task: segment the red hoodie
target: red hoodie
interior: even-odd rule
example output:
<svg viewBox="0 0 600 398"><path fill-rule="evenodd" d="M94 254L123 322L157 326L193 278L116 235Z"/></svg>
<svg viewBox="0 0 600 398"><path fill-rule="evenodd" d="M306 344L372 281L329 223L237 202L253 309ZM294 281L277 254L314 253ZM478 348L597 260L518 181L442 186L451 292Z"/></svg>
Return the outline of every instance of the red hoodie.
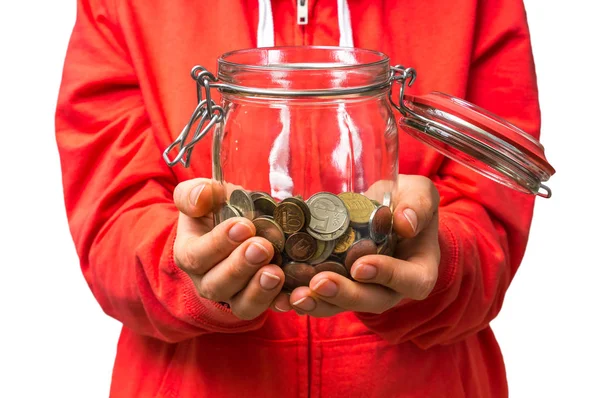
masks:
<svg viewBox="0 0 600 398"><path fill-rule="evenodd" d="M216 58L226 51L263 45L349 45L382 51L395 63L415 67L420 75L410 93L421 94L436 90L461 97L499 114L537 138L541 124L530 39L522 0L349 0L349 10L345 0L308 0L308 25L297 25L296 0L135 1L121 0L79 0L77 18L68 50L56 117L57 140L62 164L66 208L84 276L103 310L123 323L112 380L111 397L505 397L508 393L502 356L489 324L501 308L503 298L524 254L533 210L533 197L518 193L478 175L400 133L400 173L426 175L434 181L440 191L440 276L433 293L425 301L405 303L381 315L348 312L327 319L268 311L253 321L240 321L222 306L198 297L189 278L172 263L177 213L171 197L176 183L193 177L211 177L211 139L205 138L195 148L193 166L169 168L160 155L179 133L196 105L195 89L188 72L197 63L216 71Z"/></svg>

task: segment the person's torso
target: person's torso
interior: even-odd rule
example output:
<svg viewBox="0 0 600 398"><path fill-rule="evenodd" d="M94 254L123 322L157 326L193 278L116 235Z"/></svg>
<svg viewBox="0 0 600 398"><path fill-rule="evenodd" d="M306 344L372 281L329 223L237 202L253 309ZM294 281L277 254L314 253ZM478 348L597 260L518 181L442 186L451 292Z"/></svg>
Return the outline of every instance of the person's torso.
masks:
<svg viewBox="0 0 600 398"><path fill-rule="evenodd" d="M422 350L410 343L392 345L370 332L351 312L324 319L270 312L262 329L242 334L209 334L178 344L167 344L124 330L119 345L111 392L111 396L236 397L472 397L504 396L506 391L501 355L490 329L457 344ZM196 105L196 92L189 72L194 65L203 65L215 73L218 56L229 51L256 46L258 4L256 0L233 1L149 0L143 2L121 1L118 10L120 28L134 67L138 75L149 117L157 133L157 144L162 152L181 131ZM354 46L381 51L388 55L392 63L416 68L419 76L411 91L416 94L437 90L461 97L466 93L476 14L476 0L462 0L458 2L436 1L349 0ZM272 0L276 45L339 45L337 0L309 0L309 22L304 27L296 24L296 0ZM433 175L441 162L442 156L403 133L399 133L399 173ZM179 180L211 176L211 137L206 137L195 148L191 168L177 167L173 169Z"/></svg>

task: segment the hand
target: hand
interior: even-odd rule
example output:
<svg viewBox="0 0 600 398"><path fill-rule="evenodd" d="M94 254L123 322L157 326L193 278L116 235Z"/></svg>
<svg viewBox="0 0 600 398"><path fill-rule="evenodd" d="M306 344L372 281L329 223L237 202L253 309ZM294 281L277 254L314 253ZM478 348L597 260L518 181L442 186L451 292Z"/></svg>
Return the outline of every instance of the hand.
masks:
<svg viewBox="0 0 600 398"><path fill-rule="evenodd" d="M316 275L310 282L310 287L301 287L294 290L288 300L296 311L318 317L328 317L344 311L353 311L380 314L396 306L404 298L423 300L430 294L437 281L440 258L440 249L438 239L438 215L439 195L433 183L427 178L419 176L398 176L396 188L392 194L394 232L402 238L396 248L394 257L375 255L361 257L352 265L351 274L356 282L331 272L323 272ZM380 197L379 192L386 187L376 184L366 196Z"/></svg>
<svg viewBox="0 0 600 398"><path fill-rule="evenodd" d="M266 310L273 302L283 287L284 273L277 265L268 264L273 256L273 248L270 242L254 235L256 231L252 222L244 218L231 218L214 227L212 212L217 205L225 201L226 193L222 186L207 179L193 179L181 183L175 188L174 201L180 212L174 249L174 260L178 267L190 276L200 296L216 302L226 302L230 307L234 315L243 320L254 319Z"/></svg>

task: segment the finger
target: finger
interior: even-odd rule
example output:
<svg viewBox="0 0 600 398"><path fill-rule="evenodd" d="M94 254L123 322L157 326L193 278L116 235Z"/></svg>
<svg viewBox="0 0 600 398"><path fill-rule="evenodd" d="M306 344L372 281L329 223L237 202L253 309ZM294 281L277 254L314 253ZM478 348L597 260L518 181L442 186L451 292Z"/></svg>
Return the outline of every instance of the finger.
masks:
<svg viewBox="0 0 600 398"><path fill-rule="evenodd" d="M261 268L252 278L248 284L249 285L230 300L230 304L233 314L239 318L245 320L254 319L268 309L271 304L279 294L283 285L284 275L282 269L275 265L268 265Z"/></svg>
<svg viewBox="0 0 600 398"><path fill-rule="evenodd" d="M289 300L290 296L288 293L286 293L280 292L277 296L273 301L271 305L271 307L274 311L279 312L287 312L293 309Z"/></svg>
<svg viewBox="0 0 600 398"><path fill-rule="evenodd" d="M227 301L245 288L260 268L268 263L273 256L273 247L266 239L259 237L253 237L242 244L231 253L231 255L209 270L204 276L196 279L196 285L199 293L204 297L214 301ZM283 275L283 271L277 273L277 275Z"/></svg>
<svg viewBox="0 0 600 398"><path fill-rule="evenodd" d="M349 311L375 313L379 314L384 312L396 305L402 297L397 293L385 287L373 284L365 284L356 282L337 274L329 272L323 272L316 275L310 282L310 287L313 296L322 301Z"/></svg>
<svg viewBox="0 0 600 398"><path fill-rule="evenodd" d="M436 187L430 179L422 176L410 176L398 176L398 185L393 196L394 206L394 229L398 235L407 238L411 238L417 235L426 228L437 213L439 202L439 194Z"/></svg>
<svg viewBox="0 0 600 398"><path fill-rule="evenodd" d="M224 188L219 184L209 179L201 178L181 182L175 189L173 195L175 204L179 211L188 216L195 218L207 215L221 203L225 201L225 193Z"/></svg>
<svg viewBox="0 0 600 398"><path fill-rule="evenodd" d="M178 266L188 273L199 275L204 275L207 271L226 258L245 241L255 235L256 230L253 224L250 220L240 217L236 217L227 220L219 224L215 228L201 236L193 235L185 237L178 235L174 249L176 262Z"/></svg>
<svg viewBox="0 0 600 398"><path fill-rule="evenodd" d="M314 295L310 288L306 287L301 287L294 290L291 294L289 300L293 308L302 315L307 314L314 317L330 317L338 314L344 311L344 309L319 299L318 297Z"/></svg>
<svg viewBox="0 0 600 398"><path fill-rule="evenodd" d="M440 251L437 239L437 219L423 233L418 236L406 247L407 257L403 260L388 256L370 255L359 258L351 268L351 275L356 281L384 286L406 297L417 300L422 300L429 296L437 281L440 258Z"/></svg>

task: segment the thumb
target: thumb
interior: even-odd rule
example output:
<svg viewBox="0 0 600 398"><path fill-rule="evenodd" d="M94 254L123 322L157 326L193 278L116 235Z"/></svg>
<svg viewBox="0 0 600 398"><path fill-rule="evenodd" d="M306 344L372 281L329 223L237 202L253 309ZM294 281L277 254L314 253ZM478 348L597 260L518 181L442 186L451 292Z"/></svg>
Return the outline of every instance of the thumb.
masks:
<svg viewBox="0 0 600 398"><path fill-rule="evenodd" d="M398 190L394 194L394 219L393 217L394 228L397 234L405 238L411 238L416 236L428 226L437 214L439 202L439 194L435 186L430 179L420 176L399 176Z"/></svg>
<svg viewBox="0 0 600 398"><path fill-rule="evenodd" d="M200 178L180 182L176 187L173 194L174 202L179 211L188 216L194 218L202 217L213 211L219 204L225 201L225 193L223 188L220 184L209 179Z"/></svg>

